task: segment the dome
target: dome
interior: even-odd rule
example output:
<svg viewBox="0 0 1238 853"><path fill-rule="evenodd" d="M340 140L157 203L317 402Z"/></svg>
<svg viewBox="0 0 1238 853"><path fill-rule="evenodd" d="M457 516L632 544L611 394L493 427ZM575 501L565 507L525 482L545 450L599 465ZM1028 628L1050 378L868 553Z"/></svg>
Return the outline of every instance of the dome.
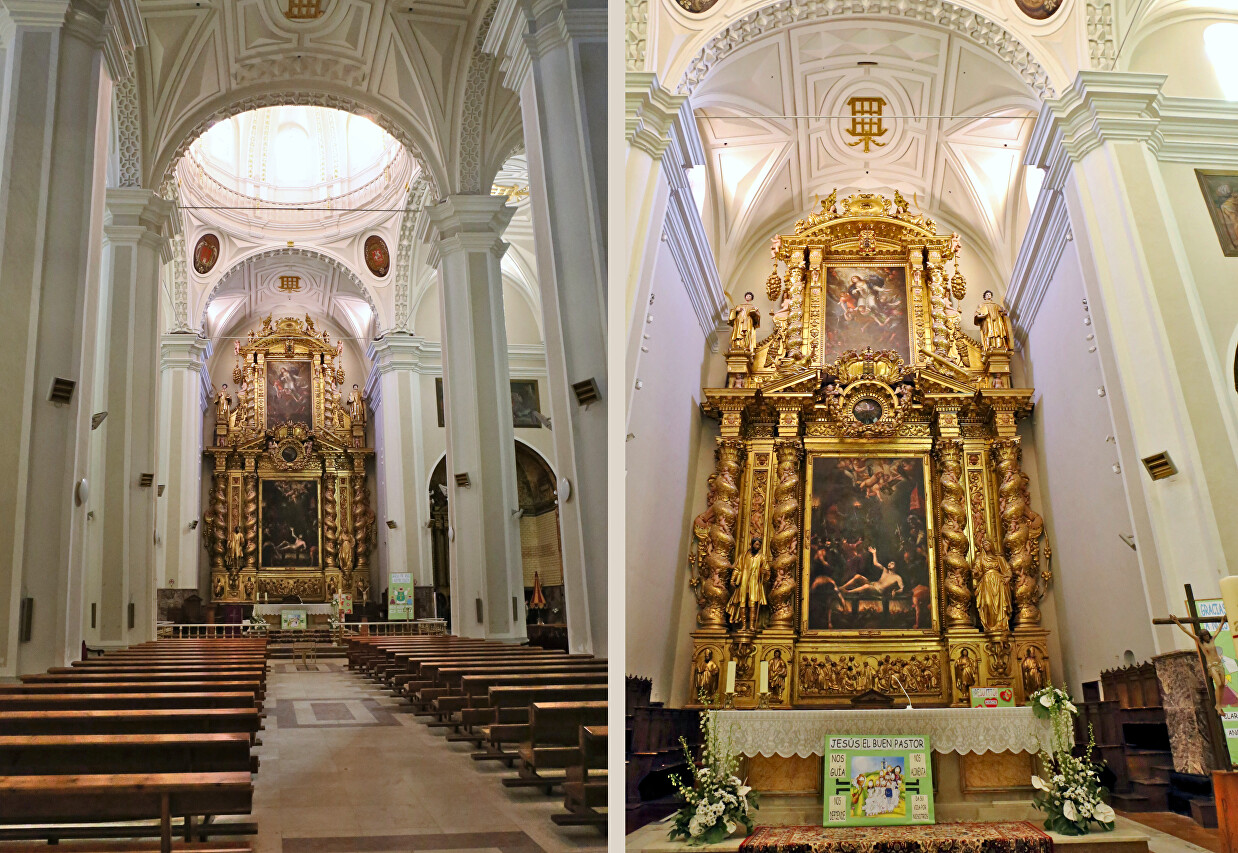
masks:
<svg viewBox="0 0 1238 853"><path fill-rule="evenodd" d="M410 174L411 158L400 143L369 119L339 110L308 106L281 106L252 110L217 123L192 144L183 163L182 178L190 176L200 189L223 206L242 206L245 200L281 205L319 204L349 197L344 204L351 207L385 194L392 183L406 184Z"/></svg>

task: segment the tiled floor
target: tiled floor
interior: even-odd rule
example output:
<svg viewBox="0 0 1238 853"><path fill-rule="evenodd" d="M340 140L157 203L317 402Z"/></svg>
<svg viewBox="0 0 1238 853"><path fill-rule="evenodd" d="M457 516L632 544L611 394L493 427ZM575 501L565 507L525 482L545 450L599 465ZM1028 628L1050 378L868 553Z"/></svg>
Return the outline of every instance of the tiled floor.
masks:
<svg viewBox="0 0 1238 853"><path fill-rule="evenodd" d="M561 809L561 801L527 790L503 788L501 768L471 761L467 745L450 744L412 716L405 714L396 699L334 661L320 663L311 671L273 666L269 677L263 745L256 750L262 761L255 785L256 853L389 853L393 851L498 851L502 853L552 853L605 849L603 837L591 828L558 828L549 817Z"/></svg>

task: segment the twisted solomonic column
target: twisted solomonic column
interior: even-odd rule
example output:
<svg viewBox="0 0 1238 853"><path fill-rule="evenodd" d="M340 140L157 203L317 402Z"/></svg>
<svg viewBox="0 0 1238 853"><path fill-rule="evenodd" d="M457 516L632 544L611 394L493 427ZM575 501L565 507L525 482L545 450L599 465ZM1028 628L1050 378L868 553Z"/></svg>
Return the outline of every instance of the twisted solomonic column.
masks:
<svg viewBox="0 0 1238 853"><path fill-rule="evenodd" d="M998 503L1005 555L1012 571L1014 623L1016 627L1031 627L1039 624L1041 615L1038 605L1041 595L1037 572L1037 558L1038 540L1042 529L1039 516L1031 511L1026 479L1020 468L1021 447L1018 438L996 441L991 448L998 479Z"/></svg>
<svg viewBox="0 0 1238 853"><path fill-rule="evenodd" d="M355 572L361 576L368 576L373 516L368 506L368 492L366 488L364 471L359 469L354 471L353 482L353 498L352 507L355 544Z"/></svg>
<svg viewBox="0 0 1238 853"><path fill-rule="evenodd" d="M227 473L216 471L214 478L214 487L211 500L212 505L211 564L212 568L218 570L225 570L224 559L228 535L227 522Z"/></svg>
<svg viewBox="0 0 1238 853"><path fill-rule="evenodd" d="M972 627L972 621L969 610L972 595L968 580L970 565L967 558L969 545L965 530L966 524L966 496L961 480L963 464L961 442L951 439L939 440L936 448L941 494L941 516L942 560L944 567L945 619L947 628Z"/></svg>
<svg viewBox="0 0 1238 853"><path fill-rule="evenodd" d="M728 598L727 583L733 568L736 525L739 512L739 498L740 455L744 446L740 440L733 438L723 438L718 441L714 484L713 519L706 542L707 550L703 562L704 571L699 574L696 592L699 609L697 620L701 628L727 628L725 609Z"/></svg>
<svg viewBox="0 0 1238 853"><path fill-rule="evenodd" d="M932 346L933 352L938 355L945 356L949 348L946 307L947 303L947 295L944 264L939 250L932 250L929 255L929 282Z"/></svg>
<svg viewBox="0 0 1238 853"><path fill-rule="evenodd" d="M775 443L776 468L771 521L770 553L771 557L771 582L767 599L770 610L769 628L794 628L796 580L800 563L800 549L801 539L798 524L801 510L799 468L802 450L797 440L783 440Z"/></svg>
<svg viewBox="0 0 1238 853"><path fill-rule="evenodd" d="M244 478L244 498L243 513L245 529L245 554L244 565L245 569L252 570L257 568L258 556L258 487L256 474L246 474Z"/></svg>
<svg viewBox="0 0 1238 853"><path fill-rule="evenodd" d="M323 490L323 547L324 567L328 569L337 568L337 536L338 532L337 487L337 475L333 470L329 470L325 478Z"/></svg>

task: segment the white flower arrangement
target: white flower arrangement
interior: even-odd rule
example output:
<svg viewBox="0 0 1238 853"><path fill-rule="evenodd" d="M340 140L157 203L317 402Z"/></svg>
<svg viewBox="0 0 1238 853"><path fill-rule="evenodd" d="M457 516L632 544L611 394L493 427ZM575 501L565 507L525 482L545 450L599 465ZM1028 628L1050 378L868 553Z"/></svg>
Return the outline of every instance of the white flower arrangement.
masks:
<svg viewBox="0 0 1238 853"><path fill-rule="evenodd" d="M691 776L691 784L684 784L677 776L671 775L671 782L685 804L674 816L669 839L683 838L692 845L718 843L742 826L749 835L754 828L750 811L756 809L757 794L738 777L738 759L718 734L714 714L707 709L701 714L701 729L705 737L699 767L685 741L681 738Z"/></svg>
<svg viewBox="0 0 1238 853"><path fill-rule="evenodd" d="M1044 776L1032 775L1031 783L1036 792L1033 798L1034 805L1047 815L1044 825L1046 829L1065 835L1084 835L1091 831L1091 824L1097 824L1103 831L1113 831L1115 823L1115 812L1103 799L1109 793L1100 783L1100 771L1104 765L1090 761L1095 747L1094 737L1089 726L1089 740L1082 759L1071 754L1073 718L1078 711L1067 691L1047 686L1029 697L1036 717L1052 719L1053 737L1052 751L1041 751L1040 759Z"/></svg>

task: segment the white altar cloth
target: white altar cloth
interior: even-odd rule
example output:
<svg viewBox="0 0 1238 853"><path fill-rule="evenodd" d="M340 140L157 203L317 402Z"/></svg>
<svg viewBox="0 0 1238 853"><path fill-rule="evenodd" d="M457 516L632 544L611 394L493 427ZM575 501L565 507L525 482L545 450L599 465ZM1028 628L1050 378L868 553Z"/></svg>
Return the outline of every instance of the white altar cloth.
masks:
<svg viewBox="0 0 1238 853"><path fill-rule="evenodd" d="M306 604L284 603L260 603L254 605L254 614L265 616L278 616L283 610L303 611L308 615L329 615L335 612L334 605L327 603Z"/></svg>
<svg viewBox="0 0 1238 853"><path fill-rule="evenodd" d="M1027 752L1035 753L1051 747L1051 720L1036 718L1030 706L1009 708L973 709L969 708L832 710L746 710L716 711L720 737L729 739L732 752L746 756L805 757L824 754L827 735L928 735L932 751L940 753Z"/></svg>

